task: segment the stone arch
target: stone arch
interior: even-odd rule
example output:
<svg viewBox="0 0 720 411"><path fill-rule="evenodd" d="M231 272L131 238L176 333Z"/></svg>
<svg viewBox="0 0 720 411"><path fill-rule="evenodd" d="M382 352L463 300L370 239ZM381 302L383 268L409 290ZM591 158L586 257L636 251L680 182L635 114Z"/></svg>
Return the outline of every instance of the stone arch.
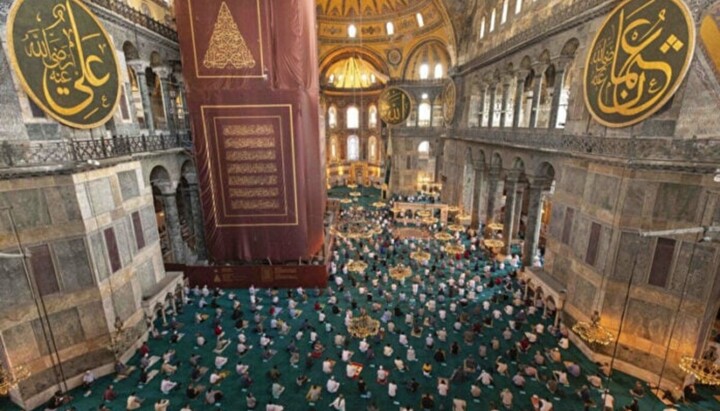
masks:
<svg viewBox="0 0 720 411"><path fill-rule="evenodd" d="M524 172L525 170L525 163L523 159L518 156L513 159L512 165L512 169L518 171Z"/></svg>
<svg viewBox="0 0 720 411"><path fill-rule="evenodd" d="M530 57L528 55L524 55L520 63L520 68L526 70L530 70L532 65L532 61Z"/></svg>
<svg viewBox="0 0 720 411"><path fill-rule="evenodd" d="M151 170L150 175L150 184L155 185L158 183L172 183L172 180L168 171L165 167L161 165L157 165Z"/></svg>
<svg viewBox="0 0 720 411"><path fill-rule="evenodd" d="M548 49L543 49L543 50L538 56L537 61L542 64L547 65L549 65L551 61L551 54Z"/></svg>
<svg viewBox="0 0 720 411"><path fill-rule="evenodd" d="M140 56L138 50L134 44L130 41L125 41L122 46L122 49L125 56L126 61L135 60L140 58Z"/></svg>
<svg viewBox="0 0 720 411"><path fill-rule="evenodd" d="M430 38L415 45L408 53L403 70L403 78L408 80L413 79L419 79L419 64L425 62L430 64L430 78L432 78L433 68L437 62L443 64L444 68L444 77L447 77L448 70L451 66L451 58L450 53L442 40L438 38Z"/></svg>
<svg viewBox="0 0 720 411"><path fill-rule="evenodd" d="M501 169L503 165L503 160L501 154L498 152L494 152L491 161L491 166L500 168Z"/></svg>
<svg viewBox="0 0 720 411"><path fill-rule="evenodd" d="M180 173L181 177L188 178L188 177L192 178L192 175L196 175L196 169L192 160L190 159L185 159L180 168Z"/></svg>
<svg viewBox="0 0 720 411"><path fill-rule="evenodd" d="M156 67L161 66L164 64L164 60L159 52L155 51L150 52L149 61L151 67Z"/></svg>
<svg viewBox="0 0 720 411"><path fill-rule="evenodd" d="M358 57L362 58L368 62L381 72L387 75L390 71L385 59L375 51L366 47L359 46L353 47L344 47L334 48L326 53L319 59L320 63L319 65L321 76L323 79L326 71L336 62L351 57Z"/></svg>
<svg viewBox="0 0 720 411"><path fill-rule="evenodd" d="M574 58L577 50L579 46L579 40L575 38L571 38L564 44L559 54L564 57Z"/></svg>

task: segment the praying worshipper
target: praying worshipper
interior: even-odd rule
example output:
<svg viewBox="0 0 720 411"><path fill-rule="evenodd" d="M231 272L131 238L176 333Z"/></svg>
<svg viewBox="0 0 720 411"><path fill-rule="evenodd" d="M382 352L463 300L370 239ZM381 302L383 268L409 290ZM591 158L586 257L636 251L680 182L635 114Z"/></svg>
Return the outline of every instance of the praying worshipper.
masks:
<svg viewBox="0 0 720 411"><path fill-rule="evenodd" d="M317 385L311 385L309 389L307 394L306 395L306 400L309 402L313 403L318 401L320 397L321 393L321 387Z"/></svg>
<svg viewBox="0 0 720 411"><path fill-rule="evenodd" d="M634 386L629 390L630 394L635 398L640 398L644 397L645 393L645 389L642 383L638 380L639 381L636 381Z"/></svg>
<svg viewBox="0 0 720 411"><path fill-rule="evenodd" d="M525 379L520 371L518 369L518 371L512 378L512 383L517 387L521 389L525 388Z"/></svg>
<svg viewBox="0 0 720 411"><path fill-rule="evenodd" d="M86 370L82 378L82 387L89 392L91 388L94 384L96 380L95 376L93 372L89 370ZM87 393L86 396L88 396Z"/></svg>
<svg viewBox="0 0 720 411"><path fill-rule="evenodd" d="M595 388L602 389L602 379L599 375L595 374L591 374L587 376L587 380L590 384L592 386Z"/></svg>
<svg viewBox="0 0 720 411"><path fill-rule="evenodd" d="M563 365L564 364L566 369L568 373L569 374L576 378L580 376L581 374L581 370L579 365L578 364L571 361L564 361Z"/></svg>
<svg viewBox="0 0 720 411"><path fill-rule="evenodd" d="M432 395L428 393L424 393L421 399L421 405L423 409L428 411L434 409L435 403L434 399Z"/></svg>
<svg viewBox="0 0 720 411"><path fill-rule="evenodd" d="M155 403L154 407L154 411L166 411L169 405L169 400L167 399L160 399Z"/></svg>
<svg viewBox="0 0 720 411"><path fill-rule="evenodd" d="M567 372L566 372L562 370L554 370L553 373L558 383L566 386L570 385L567 376Z"/></svg>
<svg viewBox="0 0 720 411"><path fill-rule="evenodd" d="M464 399L458 398L454 398L453 400L452 411L466 411L467 409L467 403Z"/></svg>
<svg viewBox="0 0 720 411"><path fill-rule="evenodd" d="M377 383L380 384L386 384L389 373L387 370L386 371L382 365L378 367L377 376Z"/></svg>
<svg viewBox="0 0 720 411"><path fill-rule="evenodd" d="M336 397L334 401L330 403L330 406L339 411L345 411L345 400L343 395L339 393L338 397Z"/></svg>
<svg viewBox="0 0 720 411"><path fill-rule="evenodd" d="M394 359L394 364L397 370L401 372L405 372L406 370L405 365L403 361L400 357L396 357L395 361Z"/></svg>
<svg viewBox="0 0 720 411"><path fill-rule="evenodd" d="M391 398L395 398L397 393L397 385L394 381L390 380L388 384L388 396Z"/></svg>
<svg viewBox="0 0 720 411"><path fill-rule="evenodd" d="M168 378L164 378L161 382L160 387L160 389L163 394L167 395L174 389L180 385L179 383L172 381Z"/></svg>
<svg viewBox="0 0 720 411"><path fill-rule="evenodd" d="M221 391L216 389L212 389L207 391L205 397L205 403L212 405L219 404L222 400L224 396L224 395Z"/></svg>
<svg viewBox="0 0 720 411"><path fill-rule="evenodd" d="M624 410L629 411L639 411L639 405L638 400L637 398L633 398L631 403L625 406L624 409Z"/></svg>
<svg viewBox="0 0 720 411"><path fill-rule="evenodd" d="M328 358L327 358L323 361L322 365L322 369L325 374L330 374L333 372L333 368L336 362Z"/></svg>
<svg viewBox="0 0 720 411"><path fill-rule="evenodd" d="M503 405L506 409L510 410L512 409L513 401L513 394L511 393L509 389L506 388L501 391L500 395L501 401Z"/></svg>
<svg viewBox="0 0 720 411"><path fill-rule="evenodd" d="M251 410L255 408L257 405L257 400L251 392L246 393L246 408Z"/></svg>
<svg viewBox="0 0 720 411"><path fill-rule="evenodd" d="M329 393L333 394L337 392L340 386L339 382L335 380L334 376L331 376L328 380L326 384L326 389Z"/></svg>
<svg viewBox="0 0 720 411"><path fill-rule="evenodd" d="M477 379L479 381L485 386L491 385L493 382L493 377L486 370L482 370L480 374Z"/></svg>
<svg viewBox="0 0 720 411"><path fill-rule="evenodd" d="M110 402L117 398L117 395L114 390L114 386L113 385L109 385L106 389L103 394L103 400L107 402Z"/></svg>
<svg viewBox="0 0 720 411"><path fill-rule="evenodd" d="M615 401L614 396L611 395L609 389L606 389L602 395L601 398L603 402L603 411L614 411L614 403Z"/></svg>
<svg viewBox="0 0 720 411"><path fill-rule="evenodd" d="M226 357L220 356L216 356L214 362L215 367L216 369L220 369L223 368L228 361L228 358Z"/></svg>
<svg viewBox="0 0 720 411"><path fill-rule="evenodd" d="M476 384L472 384L470 389L470 393L473 398L478 398L480 397L482 392L480 387Z"/></svg>
<svg viewBox="0 0 720 411"><path fill-rule="evenodd" d="M409 346L406 355L406 359L408 362L412 362L417 361L416 354L416 353L413 347L411 346Z"/></svg>
<svg viewBox="0 0 720 411"><path fill-rule="evenodd" d="M424 376L430 379L432 370L432 366L429 362L425 362L422 367L422 371Z"/></svg>
<svg viewBox="0 0 720 411"><path fill-rule="evenodd" d="M135 392L131 392L131 393L128 397L126 403L126 410L136 410L140 408L141 407L144 400L137 396Z"/></svg>
<svg viewBox="0 0 720 411"><path fill-rule="evenodd" d="M226 375L225 372L219 372L216 370L211 373L211 374L209 378L210 383L213 384L218 384L223 381Z"/></svg>
<svg viewBox="0 0 720 411"><path fill-rule="evenodd" d="M271 389L271 394L274 399L279 399L279 398L285 390L285 387L280 384L280 383L276 381L277 382L273 382Z"/></svg>
<svg viewBox="0 0 720 411"><path fill-rule="evenodd" d="M197 386L190 383L187 388L186 391L186 396L190 399L194 399L198 397L204 390L204 387L199 385Z"/></svg>
<svg viewBox="0 0 720 411"><path fill-rule="evenodd" d="M443 378L439 378L438 381L437 387L438 393L441 397L446 397L448 393L449 387L448 380Z"/></svg>
<svg viewBox="0 0 720 411"><path fill-rule="evenodd" d="M391 345L388 342L383 349L383 353L385 357L390 357L392 356L394 351Z"/></svg>
<svg viewBox="0 0 720 411"><path fill-rule="evenodd" d="M170 362L164 362L162 366L161 367L161 372L169 376L169 375L173 375L177 370L177 366L172 365Z"/></svg>

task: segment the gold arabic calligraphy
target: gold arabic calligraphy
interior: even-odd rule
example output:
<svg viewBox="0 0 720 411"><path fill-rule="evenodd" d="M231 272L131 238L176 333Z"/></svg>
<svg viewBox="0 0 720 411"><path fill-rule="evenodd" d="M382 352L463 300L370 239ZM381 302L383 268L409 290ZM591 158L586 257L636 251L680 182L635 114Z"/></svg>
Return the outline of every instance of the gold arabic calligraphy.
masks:
<svg viewBox="0 0 720 411"><path fill-rule="evenodd" d="M119 95L119 75L114 48L107 35L89 10L75 0L21 0L15 4L9 20L11 39L11 56L13 64L29 96L50 115L68 125L80 128L95 127L105 122L114 113Z"/></svg>
<svg viewBox="0 0 720 411"><path fill-rule="evenodd" d="M396 88L389 88L380 96L379 103L379 111L381 119L387 123L393 125L398 124L406 120L410 113L411 107L411 102L407 93L403 90Z"/></svg>
<svg viewBox="0 0 720 411"><path fill-rule="evenodd" d="M586 104L594 118L604 125L615 127L627 126L643 120L658 110L672 95L684 76L692 56L694 34L692 20L684 5L678 0L627 0L615 9L607 19L598 34L588 55L585 76L585 96Z"/></svg>

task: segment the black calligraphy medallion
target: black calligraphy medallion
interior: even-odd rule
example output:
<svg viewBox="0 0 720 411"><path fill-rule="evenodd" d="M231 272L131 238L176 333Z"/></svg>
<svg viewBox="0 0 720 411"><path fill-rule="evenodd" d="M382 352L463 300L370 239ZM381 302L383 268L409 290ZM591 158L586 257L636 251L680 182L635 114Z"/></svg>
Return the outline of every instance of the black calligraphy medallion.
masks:
<svg viewBox="0 0 720 411"><path fill-rule="evenodd" d="M49 115L64 124L78 128L92 128L102 125L114 114L119 99L120 79L115 49L105 30L89 9L78 0L19 0L14 3L8 19L8 44L11 63L24 89L30 98Z"/></svg>
<svg viewBox="0 0 720 411"><path fill-rule="evenodd" d="M608 127L626 127L640 122L659 110L673 95L682 81L689 67L694 49L695 33L693 20L683 0L626 0L611 12L596 36L587 56L584 77L584 97L586 106L595 120Z"/></svg>
<svg viewBox="0 0 720 411"><path fill-rule="evenodd" d="M384 91L379 98L379 113L382 120L391 125L396 125L405 121L408 117L412 108L412 102L408 93L401 89L396 87L391 87Z"/></svg>

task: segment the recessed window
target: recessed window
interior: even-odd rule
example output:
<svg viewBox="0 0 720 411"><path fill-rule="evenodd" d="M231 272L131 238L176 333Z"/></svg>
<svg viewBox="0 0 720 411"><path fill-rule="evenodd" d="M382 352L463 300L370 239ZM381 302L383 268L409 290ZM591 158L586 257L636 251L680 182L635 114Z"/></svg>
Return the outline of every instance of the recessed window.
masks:
<svg viewBox="0 0 720 411"><path fill-rule="evenodd" d="M442 78L444 74L443 67L441 63L437 63L435 66L434 71L434 78L436 79L440 79Z"/></svg>
<svg viewBox="0 0 720 411"><path fill-rule="evenodd" d="M417 21L418 27L423 27L424 25L424 19L422 14L421 13L417 13L416 15L416 19Z"/></svg>
<svg viewBox="0 0 720 411"><path fill-rule="evenodd" d="M500 24L504 24L507 20L508 8L508 0L503 0L502 11Z"/></svg>
<svg viewBox="0 0 720 411"><path fill-rule="evenodd" d="M421 97L423 100L427 100L428 99L428 95L427 93L423 93L421 96Z"/></svg>
<svg viewBox="0 0 720 411"><path fill-rule="evenodd" d="M394 24L391 22L387 22L386 25L386 29L387 35L392 36L394 33Z"/></svg>
<svg viewBox="0 0 720 411"><path fill-rule="evenodd" d="M328 124L330 128L334 128L337 127L337 109L333 106L331 106L328 110Z"/></svg>
<svg viewBox="0 0 720 411"><path fill-rule="evenodd" d="M491 13L490 24L489 28L489 32L493 32L495 28L495 25L496 11L494 8Z"/></svg>
<svg viewBox="0 0 720 411"><path fill-rule="evenodd" d="M359 155L360 151L359 146L359 137L356 135L352 135L347 138L347 159L350 161L355 161L359 160Z"/></svg>
<svg viewBox="0 0 720 411"><path fill-rule="evenodd" d="M430 103L424 102L419 105L418 110L418 126L422 127L426 127L430 126L432 109Z"/></svg>
<svg viewBox="0 0 720 411"><path fill-rule="evenodd" d="M375 105L371 105L369 108L368 113L368 123L369 127L373 128L377 126L377 109Z"/></svg>
<svg viewBox="0 0 720 411"><path fill-rule="evenodd" d="M483 39L485 35L485 27L486 21L484 15L481 20L480 29L480 39Z"/></svg>
<svg viewBox="0 0 720 411"><path fill-rule="evenodd" d="M429 65L426 63L424 63L420 65L419 76L421 80L424 80L429 78Z"/></svg>
<svg viewBox="0 0 720 411"><path fill-rule="evenodd" d="M515 14L519 14L521 12L522 8L522 4L523 0L516 0Z"/></svg>
<svg viewBox="0 0 720 411"><path fill-rule="evenodd" d="M418 149L418 155L420 159L428 159L429 157L430 149L430 145L428 141L424 141L419 144Z"/></svg>
<svg viewBox="0 0 720 411"><path fill-rule="evenodd" d="M359 128L359 112L358 108L354 106L349 106L346 112L346 125L348 129L355 129Z"/></svg>
<svg viewBox="0 0 720 411"><path fill-rule="evenodd" d="M350 24L348 27L348 36L351 38L355 38L357 35L357 29L355 25L354 24Z"/></svg>

